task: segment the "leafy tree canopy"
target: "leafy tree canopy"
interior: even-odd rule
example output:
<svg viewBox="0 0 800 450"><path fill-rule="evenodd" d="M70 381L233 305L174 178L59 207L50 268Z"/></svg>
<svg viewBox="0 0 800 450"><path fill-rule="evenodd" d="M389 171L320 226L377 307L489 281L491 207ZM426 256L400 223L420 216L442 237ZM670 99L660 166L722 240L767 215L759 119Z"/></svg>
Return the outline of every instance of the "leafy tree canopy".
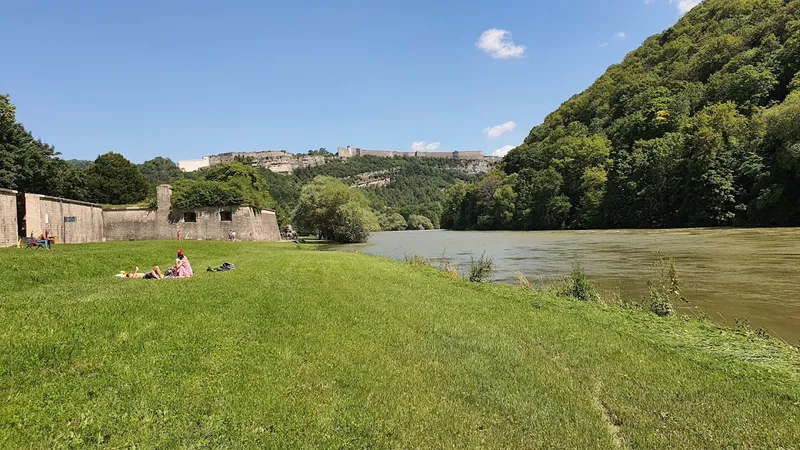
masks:
<svg viewBox="0 0 800 450"><path fill-rule="evenodd" d="M294 214L294 222L301 233L315 234L322 238L344 243L357 242L365 242L371 232L379 230L379 224L376 216L369 206L369 202L365 194L358 189L354 189L337 179L331 177L319 176L303 187L297 208Z"/></svg>
<svg viewBox="0 0 800 450"><path fill-rule="evenodd" d="M146 161L139 166L139 170L152 185L167 184L171 184L183 177L183 171L170 158L159 157Z"/></svg>
<svg viewBox="0 0 800 450"><path fill-rule="evenodd" d="M277 209L277 204L270 195L268 184L262 171L237 161L229 163L219 164L202 169L199 173L200 178L195 180L178 180L173 187L172 206L180 210L190 210L198 207L213 206L249 205L255 208L266 209Z"/></svg>
<svg viewBox="0 0 800 450"><path fill-rule="evenodd" d="M89 167L86 171L86 181L89 201L105 204L129 204L144 201L147 195L149 184L147 179L141 174L136 166L119 153L110 152L98 157Z"/></svg>
<svg viewBox="0 0 800 450"><path fill-rule="evenodd" d="M571 98L533 129L523 143L503 158L503 172L489 174L474 185L449 188L442 224L455 229L534 229L612 227L660 227L800 224L800 119L798 113L800 78L800 0L706 0L662 33L648 39L619 65L614 65L587 90Z"/></svg>

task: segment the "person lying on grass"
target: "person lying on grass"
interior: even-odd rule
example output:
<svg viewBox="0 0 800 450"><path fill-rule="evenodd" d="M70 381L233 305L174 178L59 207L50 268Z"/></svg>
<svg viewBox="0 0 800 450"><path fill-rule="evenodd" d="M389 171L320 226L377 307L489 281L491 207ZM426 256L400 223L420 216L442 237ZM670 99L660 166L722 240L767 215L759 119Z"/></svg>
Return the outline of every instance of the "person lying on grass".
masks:
<svg viewBox="0 0 800 450"><path fill-rule="evenodd" d="M188 259L183 253L182 249L177 249L177 255L176 264L174 268L174 278L188 278L193 276L193 271L190 263Z"/></svg>
<svg viewBox="0 0 800 450"><path fill-rule="evenodd" d="M139 273L139 267L137 266L134 273L126 273L125 278L153 279L162 279L163 275L160 270L159 266L154 266L150 272L146 273Z"/></svg>

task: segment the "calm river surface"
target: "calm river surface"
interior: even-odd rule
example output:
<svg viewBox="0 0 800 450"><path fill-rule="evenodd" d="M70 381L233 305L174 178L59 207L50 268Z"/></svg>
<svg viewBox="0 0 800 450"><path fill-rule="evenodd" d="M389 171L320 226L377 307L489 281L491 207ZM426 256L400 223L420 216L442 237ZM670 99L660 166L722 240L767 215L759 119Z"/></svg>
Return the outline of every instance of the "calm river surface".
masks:
<svg viewBox="0 0 800 450"><path fill-rule="evenodd" d="M573 264L580 263L595 283L603 290L619 291L623 298L642 299L646 292L645 277L653 273L652 265L659 250L666 256L674 257L683 292L693 306L701 308L716 320L733 325L735 317L747 317L754 328L762 327L796 346L800 340L800 229L707 229L515 232L494 231L488 232L424 231L375 233L368 244L345 246L344 250L361 252L403 260L405 254L419 254L431 259L446 259L458 264L465 264L473 255L477 258L484 252L494 259L496 270L495 281L507 283L518 283L515 274L519 270L532 281L559 278L569 275Z"/></svg>

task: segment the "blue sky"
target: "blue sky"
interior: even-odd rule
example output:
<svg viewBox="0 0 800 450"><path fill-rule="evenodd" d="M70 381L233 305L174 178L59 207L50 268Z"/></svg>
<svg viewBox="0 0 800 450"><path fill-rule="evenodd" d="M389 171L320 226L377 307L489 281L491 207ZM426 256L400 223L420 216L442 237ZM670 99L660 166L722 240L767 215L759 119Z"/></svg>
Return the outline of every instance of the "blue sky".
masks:
<svg viewBox="0 0 800 450"><path fill-rule="evenodd" d="M161 155L177 161L228 151L283 149L296 152L349 145L374 149L483 150L486 154L521 143L532 127L571 96L587 87L601 74L649 36L669 27L699 0L588 0L398 1L360 0L276 2L248 0L225 2L172 0L168 2L12 1L0 4L0 40L5 43L0 74L0 92L10 94L20 121L38 137L55 146L65 158L91 159L113 149L137 163Z"/></svg>

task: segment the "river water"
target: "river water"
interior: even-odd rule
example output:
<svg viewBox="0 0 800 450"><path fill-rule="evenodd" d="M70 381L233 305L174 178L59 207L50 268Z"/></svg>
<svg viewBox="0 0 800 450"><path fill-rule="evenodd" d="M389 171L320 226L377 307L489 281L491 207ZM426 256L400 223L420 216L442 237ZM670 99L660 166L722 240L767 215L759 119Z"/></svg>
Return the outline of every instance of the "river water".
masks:
<svg viewBox="0 0 800 450"><path fill-rule="evenodd" d="M617 292L624 298L642 300L646 294L646 278L654 273L653 265L659 253L674 258L684 296L690 300L689 308L701 309L717 321L733 325L736 317L746 318L754 329L761 327L794 345L800 343L800 228L786 229L708 229L508 232L503 231L481 232L430 231L387 232L373 234L368 244L337 247L337 250L355 251L398 259L417 254L436 260L443 258L455 264L466 264L473 255L476 259L484 252L495 260L495 282L518 284L516 273L521 272L533 282L568 276L575 263L582 265L593 282L604 291Z"/></svg>

